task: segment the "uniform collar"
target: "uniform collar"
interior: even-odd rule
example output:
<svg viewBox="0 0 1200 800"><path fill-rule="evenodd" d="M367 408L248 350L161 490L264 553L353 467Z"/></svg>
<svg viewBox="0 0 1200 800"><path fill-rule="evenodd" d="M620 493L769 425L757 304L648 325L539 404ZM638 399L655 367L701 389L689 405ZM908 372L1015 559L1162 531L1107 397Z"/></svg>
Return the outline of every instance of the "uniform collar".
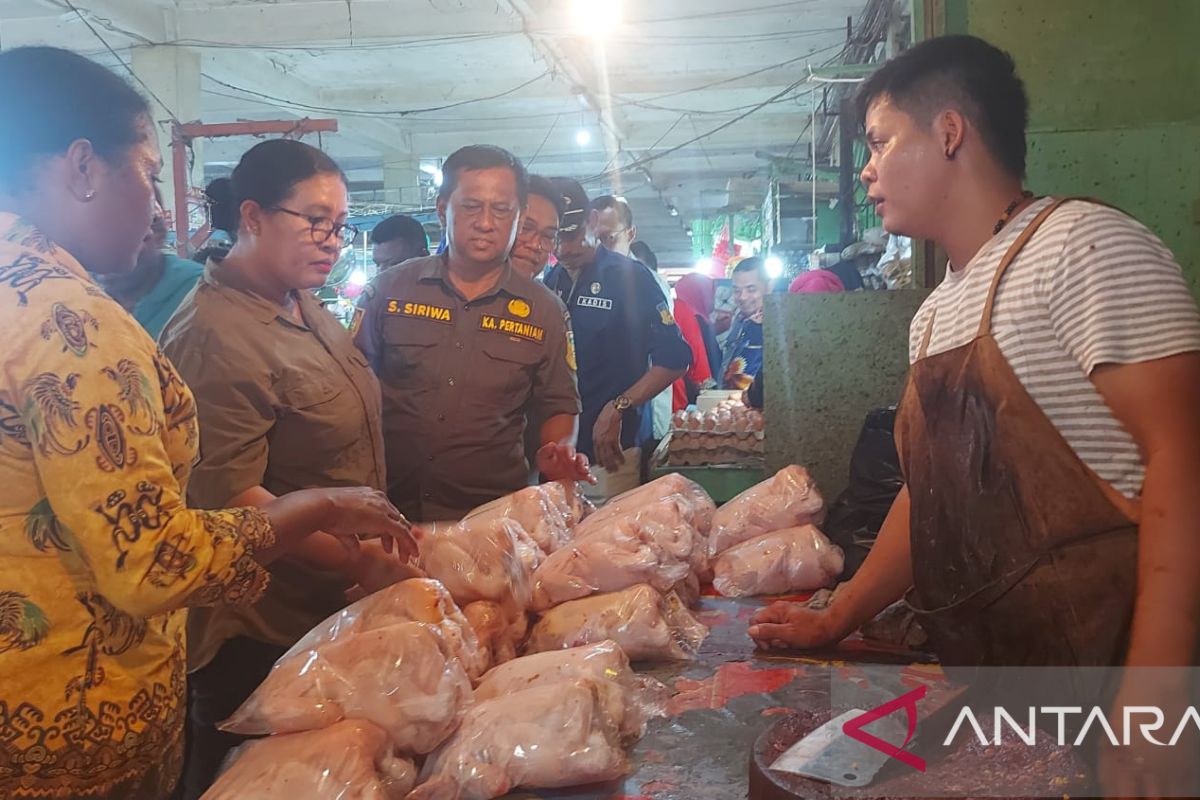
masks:
<svg viewBox="0 0 1200 800"><path fill-rule="evenodd" d="M459 293L450 280L448 273L448 254L442 254L430 256L422 260L418 267L417 274L418 281L423 283L430 282L440 283L449 291L457 295ZM500 278L494 287L470 302L474 303L500 293L504 293L512 297L522 296L517 285L520 276L513 269L510 262L506 260Z"/></svg>
<svg viewBox="0 0 1200 800"><path fill-rule="evenodd" d="M278 320L294 327L301 327L307 329L309 325L301 325L291 318L275 303L251 292L239 289L221 281L219 274L221 270L221 262L211 257L206 263L202 279L205 284L213 288L224 298L240 308L262 324L270 324ZM305 318L311 318L312 305L317 302L309 292L293 292Z"/></svg>

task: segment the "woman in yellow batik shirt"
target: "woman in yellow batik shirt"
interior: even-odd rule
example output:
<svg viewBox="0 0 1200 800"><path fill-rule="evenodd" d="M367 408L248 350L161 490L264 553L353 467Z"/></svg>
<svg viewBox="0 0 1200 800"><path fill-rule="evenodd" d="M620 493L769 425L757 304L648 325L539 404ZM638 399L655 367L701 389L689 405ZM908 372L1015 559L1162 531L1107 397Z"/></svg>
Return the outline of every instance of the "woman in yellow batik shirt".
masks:
<svg viewBox="0 0 1200 800"><path fill-rule="evenodd" d="M397 538L405 555L414 549L405 521L378 491L362 488L294 492L257 509L193 510L184 501L187 478L197 454L198 429L192 393L137 323L90 279L82 264L98 275L130 270L149 227L154 206L153 185L163 163L146 102L119 77L81 56L50 48L18 48L0 54L0 295L0 673L0 797L159 799L170 795L180 770L185 699L184 607L253 603L269 582L263 566L317 529L348 538L360 534Z"/></svg>

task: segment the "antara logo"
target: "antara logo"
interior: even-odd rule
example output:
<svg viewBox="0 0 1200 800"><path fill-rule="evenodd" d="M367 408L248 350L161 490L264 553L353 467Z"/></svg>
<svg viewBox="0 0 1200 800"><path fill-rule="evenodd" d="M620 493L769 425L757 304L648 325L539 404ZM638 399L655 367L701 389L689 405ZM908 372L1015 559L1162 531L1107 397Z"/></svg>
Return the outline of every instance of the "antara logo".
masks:
<svg viewBox="0 0 1200 800"><path fill-rule="evenodd" d="M926 771L926 760L902 749L910 743L916 733L917 719L917 702L925 697L928 687L920 687L849 720L843 724L843 733L859 742L868 746L921 772ZM889 715L904 708L907 718L907 734L905 740L899 747L864 730L865 726Z"/></svg>

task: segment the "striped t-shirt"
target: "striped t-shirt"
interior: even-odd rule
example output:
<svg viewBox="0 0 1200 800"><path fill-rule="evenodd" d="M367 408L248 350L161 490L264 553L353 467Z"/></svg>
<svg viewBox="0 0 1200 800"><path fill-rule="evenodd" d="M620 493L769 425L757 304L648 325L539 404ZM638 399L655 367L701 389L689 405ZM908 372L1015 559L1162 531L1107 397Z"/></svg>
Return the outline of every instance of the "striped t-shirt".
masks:
<svg viewBox="0 0 1200 800"><path fill-rule="evenodd" d="M1200 314L1172 254L1149 229L1121 212L1094 203L1072 201L1059 208L1043 223L1008 270L998 289L992 327L1000 350L1027 391L1084 463L1126 496L1135 499L1141 492L1145 468L1133 439L1114 416L1088 377L1098 365L1137 363L1200 349ZM992 279L1004 253L1038 213L1052 202L1047 197L1034 202L986 244L963 270L950 272L917 312L910 329L910 362L916 359L933 311L937 311L928 353L932 355L964 345L976 336Z"/></svg>

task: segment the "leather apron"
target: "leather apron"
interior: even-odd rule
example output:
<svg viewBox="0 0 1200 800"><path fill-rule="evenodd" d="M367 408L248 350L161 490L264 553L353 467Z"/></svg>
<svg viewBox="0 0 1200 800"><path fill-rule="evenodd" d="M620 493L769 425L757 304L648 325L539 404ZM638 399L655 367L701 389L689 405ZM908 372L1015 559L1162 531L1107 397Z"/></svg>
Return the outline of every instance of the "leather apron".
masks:
<svg viewBox="0 0 1200 800"><path fill-rule="evenodd" d="M1084 464L1018 380L992 334L992 315L997 292L1006 271L1042 223L1067 199L1058 199L1035 217L1004 256L994 275L976 338L964 345L930 357L927 352L934 322L931 318L916 362L912 365L896 420L897 447L911 497L910 529L913 587L907 598L943 664L950 666L1105 666L1123 663L1136 594L1138 507Z"/></svg>

